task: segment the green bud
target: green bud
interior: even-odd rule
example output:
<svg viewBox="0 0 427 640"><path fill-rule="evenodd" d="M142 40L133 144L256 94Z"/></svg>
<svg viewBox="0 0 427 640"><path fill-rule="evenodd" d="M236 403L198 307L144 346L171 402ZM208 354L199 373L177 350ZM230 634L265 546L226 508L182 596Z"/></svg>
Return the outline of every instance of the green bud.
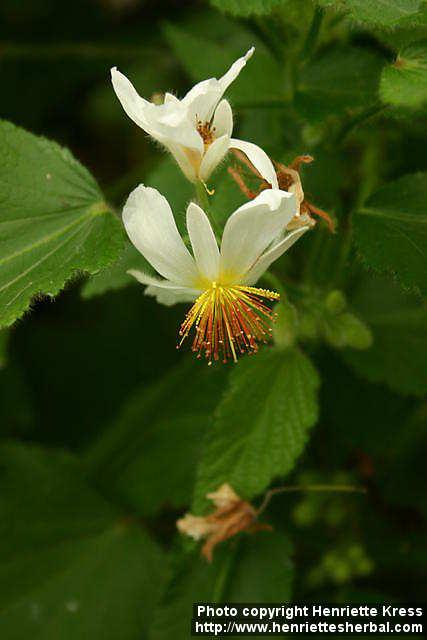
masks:
<svg viewBox="0 0 427 640"><path fill-rule="evenodd" d="M292 515L295 524L301 527L312 525L316 520L318 514L318 510L316 505L312 501L308 500L302 500L294 509Z"/></svg>
<svg viewBox="0 0 427 640"><path fill-rule="evenodd" d="M370 329L364 322L351 313L344 313L339 316L331 319L325 323L323 331L325 341L335 348L342 348L349 347L362 350L370 347L373 339Z"/></svg>
<svg viewBox="0 0 427 640"><path fill-rule="evenodd" d="M302 138L305 146L310 147L314 147L321 143L324 137L325 133L325 127L321 124L306 124L302 130Z"/></svg>
<svg viewBox="0 0 427 640"><path fill-rule="evenodd" d="M351 569L347 563L343 560L337 560L333 570L332 575L334 581L339 584L343 584L351 579L352 575Z"/></svg>
<svg viewBox="0 0 427 640"><path fill-rule="evenodd" d="M343 293L339 290L332 290L327 296L325 302L326 307L329 312L337 315L341 314L345 309L347 305L346 299Z"/></svg>

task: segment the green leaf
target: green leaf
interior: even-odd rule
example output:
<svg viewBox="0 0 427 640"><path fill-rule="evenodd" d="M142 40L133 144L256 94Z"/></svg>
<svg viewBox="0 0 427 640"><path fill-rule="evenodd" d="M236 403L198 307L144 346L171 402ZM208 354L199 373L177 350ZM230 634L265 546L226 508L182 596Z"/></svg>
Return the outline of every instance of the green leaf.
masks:
<svg viewBox="0 0 427 640"><path fill-rule="evenodd" d="M297 107L308 118L313 121L321 120L332 114L340 115L347 110L370 106L376 101L381 68L383 64L382 58L365 49L352 47L343 47L331 50L309 62L301 71L296 98Z"/></svg>
<svg viewBox="0 0 427 640"><path fill-rule="evenodd" d="M318 4L326 8L330 7L348 12L351 18L358 22L366 23L367 26L379 26L391 28L398 26L400 22L410 20L416 20L418 11L422 8L422 0L317 0Z"/></svg>
<svg viewBox="0 0 427 640"><path fill-rule="evenodd" d="M292 470L308 439L308 431L317 421L317 389L319 385L318 375L307 357L296 349L283 350L266 348L254 357L243 359L230 376L230 387L217 409L213 426L208 433L202 458L199 465L195 494L195 507L198 511L205 503L205 493L215 490L224 482L230 483L238 494L249 499L263 491L276 476L283 476Z"/></svg>
<svg viewBox="0 0 427 640"><path fill-rule="evenodd" d="M155 620L149 635L150 640L178 640L189 637L190 622L192 615L192 606L194 602L290 602L293 568L290 558L291 549L288 540L281 534L273 532L261 532L252 536L242 536L238 542L226 543L229 548L219 547L215 550L213 561L210 565L196 553L181 555L176 558L172 580L155 615Z"/></svg>
<svg viewBox="0 0 427 640"><path fill-rule="evenodd" d="M380 97L385 103L400 107L419 108L425 105L427 101L427 40L423 40L409 45L403 48L400 52L395 62L383 69L380 85Z"/></svg>
<svg viewBox="0 0 427 640"><path fill-rule="evenodd" d="M403 293L389 281L374 279L367 282L354 297L352 303L372 329L374 338L372 347L364 353L346 352L345 359L359 375L373 382L384 382L395 391L405 394L424 395L427 391L427 369L425 365L427 360L427 304L422 302L418 298Z"/></svg>
<svg viewBox="0 0 427 640"><path fill-rule="evenodd" d="M75 160L68 150L61 148L57 144L36 136L7 122L1 121L0 129L0 327L10 325L28 309L34 296L39 294L56 295L63 287L66 281L80 271L94 273L113 262L118 256L123 244L120 222L109 210L95 181L86 169Z"/></svg>
<svg viewBox="0 0 427 640"><path fill-rule="evenodd" d="M427 293L427 214L425 206L427 195L427 173L420 173L406 176L381 188L357 212L353 220L356 243L365 264L379 272L395 276L404 288Z"/></svg>
<svg viewBox="0 0 427 640"><path fill-rule="evenodd" d="M78 463L67 454L7 443L1 447L1 463L0 472L2 489L0 542L1 574L0 604L2 615L0 621L0 636L12 640L35 636L41 640L92 638L133 640L141 637L148 624L151 611L159 596L165 569L162 553L141 526L125 518L88 486Z"/></svg>
<svg viewBox="0 0 427 640"><path fill-rule="evenodd" d="M120 416L88 453L87 461L97 482L102 482L108 491L114 493L121 501L142 515L153 515L166 504L176 507L181 507L189 504L194 483L196 465L200 456L203 437L210 427L212 413L220 398L225 381L226 371L219 367L210 369L203 363L189 359L164 375L161 381L153 384L150 388L138 388L125 405Z"/></svg>
<svg viewBox="0 0 427 640"><path fill-rule="evenodd" d="M280 6L285 6L289 0L210 0L210 3L215 7L234 16L247 17L251 15L265 15L271 13L276 8Z"/></svg>
<svg viewBox="0 0 427 640"><path fill-rule="evenodd" d="M426 38L427 36L427 3L423 2L419 12L414 15L410 16L399 21L398 26L392 30L384 29L380 27L374 29L375 36L380 42L393 49L396 50Z"/></svg>

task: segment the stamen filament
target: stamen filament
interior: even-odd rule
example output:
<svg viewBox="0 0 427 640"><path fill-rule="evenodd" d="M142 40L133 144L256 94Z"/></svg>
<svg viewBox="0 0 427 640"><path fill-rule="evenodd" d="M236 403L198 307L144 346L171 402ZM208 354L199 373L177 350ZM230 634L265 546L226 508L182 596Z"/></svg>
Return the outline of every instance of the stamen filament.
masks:
<svg viewBox="0 0 427 640"><path fill-rule="evenodd" d="M258 351L258 342L267 342L271 334L271 323L276 318L272 311L261 299L276 301L281 297L278 293L264 289L240 285L230 286L218 284L214 282L211 287L199 296L187 314L179 333L181 339L178 345L179 348L194 327L195 333L192 345L192 350L197 353L199 358L204 355L208 360L209 364L221 358L224 363L231 359L236 363L239 356L246 352L250 354Z"/></svg>

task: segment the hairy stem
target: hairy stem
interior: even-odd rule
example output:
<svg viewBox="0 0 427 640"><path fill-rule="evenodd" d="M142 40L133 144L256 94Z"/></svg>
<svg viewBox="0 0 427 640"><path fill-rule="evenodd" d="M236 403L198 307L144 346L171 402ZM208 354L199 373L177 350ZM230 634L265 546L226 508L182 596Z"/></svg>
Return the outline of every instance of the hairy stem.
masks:
<svg viewBox="0 0 427 640"><path fill-rule="evenodd" d="M224 599L228 581L235 558L235 553L229 553L224 560L214 585L212 597L213 602L218 603L222 602Z"/></svg>
<svg viewBox="0 0 427 640"><path fill-rule="evenodd" d="M320 484L316 485L297 485L282 487L278 487L267 491L261 504L256 513L257 517L264 512L273 497L276 495L284 493L307 492L343 493L357 493L364 494L367 492L365 488L351 485L335 485Z"/></svg>
<svg viewBox="0 0 427 640"><path fill-rule="evenodd" d="M195 193L197 202L204 211L208 217L211 223L215 233L218 240L221 236L221 230L217 222L213 216L210 211L210 207L209 198L207 191L206 185L201 181L197 181L195 184Z"/></svg>

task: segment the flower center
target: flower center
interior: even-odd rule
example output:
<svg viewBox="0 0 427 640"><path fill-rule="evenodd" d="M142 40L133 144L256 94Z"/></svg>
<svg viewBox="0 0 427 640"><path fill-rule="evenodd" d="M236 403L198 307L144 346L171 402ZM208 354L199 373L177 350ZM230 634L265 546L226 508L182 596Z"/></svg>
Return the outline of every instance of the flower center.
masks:
<svg viewBox="0 0 427 640"><path fill-rule="evenodd" d="M197 130L203 140L205 151L214 140L215 138L215 127L212 127L210 122L202 122L201 120L197 120Z"/></svg>
<svg viewBox="0 0 427 640"><path fill-rule="evenodd" d="M207 359L209 364L222 358L223 362L233 359L237 363L238 356L246 352L253 353L257 351L259 342L267 342L271 334L271 322L275 320L275 315L263 300L277 300L281 297L278 293L263 289L241 285L227 286L214 282L211 287L199 296L187 314L181 326L179 334L181 338L178 349L182 344L194 326L195 332L191 350L198 353L199 358L204 355Z"/></svg>

